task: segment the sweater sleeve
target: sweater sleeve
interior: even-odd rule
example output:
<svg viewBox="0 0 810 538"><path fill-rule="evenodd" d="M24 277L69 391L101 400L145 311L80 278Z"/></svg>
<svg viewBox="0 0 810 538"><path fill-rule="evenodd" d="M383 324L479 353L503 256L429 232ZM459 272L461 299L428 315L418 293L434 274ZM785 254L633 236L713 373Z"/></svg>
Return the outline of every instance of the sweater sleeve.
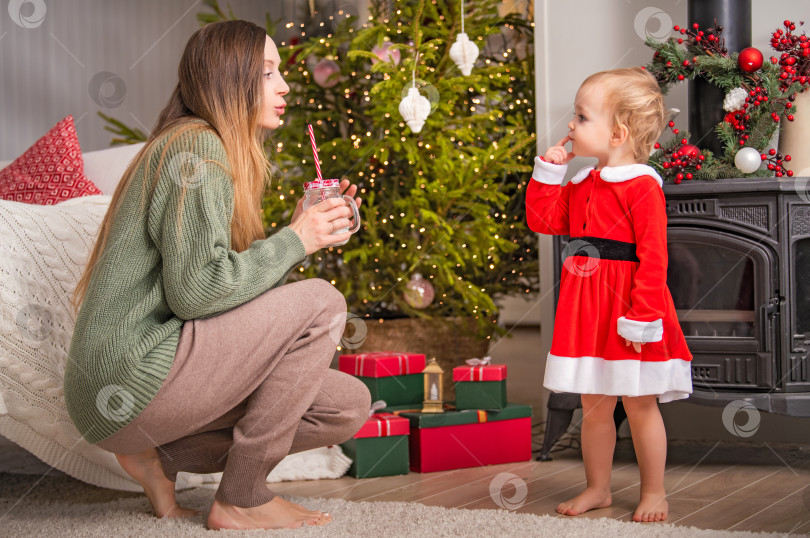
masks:
<svg viewBox="0 0 810 538"><path fill-rule="evenodd" d="M220 139L210 130L196 131L178 136L165 150L163 164L158 175L148 214L150 235L162 257L162 278L165 297L174 314L184 320L208 317L243 304L264 292L283 283L291 269L305 258L305 249L297 234L287 227L267 238L255 241L243 252L231 250L231 219L233 212L233 190L226 153Z"/></svg>
<svg viewBox="0 0 810 538"><path fill-rule="evenodd" d="M526 204L527 224L532 231L546 234L563 235L569 233L569 185L561 186L568 165L559 165L547 162L540 157L536 157L532 179L527 187Z"/></svg>
<svg viewBox="0 0 810 538"><path fill-rule="evenodd" d="M634 180L639 186L628 191L628 208L631 215L639 264L634 276L630 296L630 307L623 317L618 318L617 330L619 335L631 341L645 343L662 341L663 335L663 319L666 307L665 296L668 263L666 231L667 225L665 198L662 189L652 178L646 177Z"/></svg>

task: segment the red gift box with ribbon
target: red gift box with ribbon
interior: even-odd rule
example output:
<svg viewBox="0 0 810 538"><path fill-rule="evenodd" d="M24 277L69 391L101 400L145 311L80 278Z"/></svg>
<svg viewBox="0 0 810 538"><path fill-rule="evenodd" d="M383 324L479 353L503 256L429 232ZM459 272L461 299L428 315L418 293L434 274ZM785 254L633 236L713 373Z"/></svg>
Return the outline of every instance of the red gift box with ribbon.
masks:
<svg viewBox="0 0 810 538"><path fill-rule="evenodd" d="M361 478L400 475L409 473L409 448L410 420L390 413L376 412L386 408L386 401L379 400L372 404L369 418L356 434L350 439L340 445L345 453L352 461L348 474L356 478Z"/></svg>
<svg viewBox="0 0 810 538"><path fill-rule="evenodd" d="M384 377L406 375L421 374L426 365L426 358L425 354L385 352L340 355L339 360L339 370L357 377Z"/></svg>
<svg viewBox="0 0 810 538"><path fill-rule="evenodd" d="M461 366L453 368L453 381L458 382L496 381L506 380L507 375L507 370L506 365L490 365L486 366Z"/></svg>
<svg viewBox="0 0 810 538"><path fill-rule="evenodd" d="M410 431L410 422L406 419L390 413L374 413L354 436L355 439L374 437L384 437L402 435L408 435Z"/></svg>

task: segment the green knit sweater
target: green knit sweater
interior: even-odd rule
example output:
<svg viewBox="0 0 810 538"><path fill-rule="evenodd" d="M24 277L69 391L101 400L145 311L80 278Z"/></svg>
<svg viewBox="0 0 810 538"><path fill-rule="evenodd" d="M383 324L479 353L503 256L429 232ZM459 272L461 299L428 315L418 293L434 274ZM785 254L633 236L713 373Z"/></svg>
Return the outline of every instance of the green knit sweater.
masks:
<svg viewBox="0 0 810 538"><path fill-rule="evenodd" d="M174 131L162 137L142 162L128 187L112 224L105 249L94 271L77 318L66 367L64 386L68 414L84 438L93 445L112 435L137 417L159 390L174 361L181 329L185 320L210 317L250 301L267 290L284 283L289 272L305 258L305 249L296 232L287 227L265 239L255 241L240 254L231 249L231 222L234 192L231 178L217 163L229 168L223 144L207 123L201 123L199 129L181 135L165 147ZM155 176L162 149L167 148L160 174ZM153 183L144 186L144 171L148 165ZM186 165L208 160L190 178L193 169ZM177 224L182 195L182 219Z"/></svg>

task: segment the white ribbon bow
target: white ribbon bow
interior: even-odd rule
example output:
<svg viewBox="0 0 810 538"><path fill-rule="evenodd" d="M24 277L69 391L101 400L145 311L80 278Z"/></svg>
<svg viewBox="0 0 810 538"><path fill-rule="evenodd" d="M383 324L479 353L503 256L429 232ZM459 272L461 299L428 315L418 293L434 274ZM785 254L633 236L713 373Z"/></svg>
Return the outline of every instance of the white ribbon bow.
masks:
<svg viewBox="0 0 810 538"><path fill-rule="evenodd" d="M383 400L380 400L373 402L370 408L369 415L370 418L374 413L387 407L387 403Z"/></svg>
<svg viewBox="0 0 810 538"><path fill-rule="evenodd" d="M467 365L474 366L485 366L490 365L492 359L491 356L485 356L483 359L473 358L465 361Z"/></svg>

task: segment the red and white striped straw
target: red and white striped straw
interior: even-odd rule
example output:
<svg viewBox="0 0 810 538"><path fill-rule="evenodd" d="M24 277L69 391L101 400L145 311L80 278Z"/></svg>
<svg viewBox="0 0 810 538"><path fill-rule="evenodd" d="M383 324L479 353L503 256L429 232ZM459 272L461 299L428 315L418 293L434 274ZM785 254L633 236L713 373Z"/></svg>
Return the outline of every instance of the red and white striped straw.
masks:
<svg viewBox="0 0 810 538"><path fill-rule="evenodd" d="M318 179L321 180L323 179L319 161L318 152L313 129L311 124L308 125L308 130L310 138L316 169Z"/></svg>

